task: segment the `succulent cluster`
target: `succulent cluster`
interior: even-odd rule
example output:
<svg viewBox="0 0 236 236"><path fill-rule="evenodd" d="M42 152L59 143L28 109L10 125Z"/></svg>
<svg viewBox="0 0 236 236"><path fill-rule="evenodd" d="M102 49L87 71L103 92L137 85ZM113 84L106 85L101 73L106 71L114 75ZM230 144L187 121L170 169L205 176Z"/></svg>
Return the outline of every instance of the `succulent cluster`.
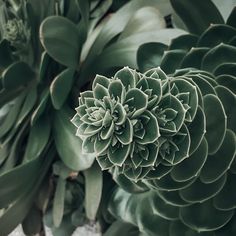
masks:
<svg viewBox="0 0 236 236"><path fill-rule="evenodd" d="M74 135L76 129L70 121L73 116L73 110L77 103L78 92L85 90L97 73L110 73L118 67L127 65L137 67L136 54L139 46L152 40L146 30L152 34L155 42L159 40L159 30L166 30L164 17L158 10L159 3L151 0L116 1L108 0L73 0L69 1L65 0L0 0L0 190L0 236L8 235L18 225L22 223L24 231L27 235L33 235L43 230L42 218L49 212L53 222L47 224L55 231L54 235L70 235L78 225L77 221L84 222L84 218L95 221L101 200L103 181L109 182L111 178L104 178L101 169L93 165L95 159L94 155L86 155L82 153L82 141ZM51 167L59 161L66 170L67 175L61 176L53 172ZM79 206L72 203L66 206L68 202L72 202L68 196L69 192L76 192L75 200L79 194L86 201L81 201ZM183 30L171 29L172 35L162 42L168 42L170 37L182 34ZM83 184L76 178L70 177L78 172L82 175ZM72 188L79 189L78 185L83 188L83 195ZM147 28L144 20L148 17L150 23ZM72 216L76 212L76 222ZM107 116L106 125L110 122ZM138 24L141 28L133 28ZM124 49L129 52L123 54Z"/></svg>
<svg viewBox="0 0 236 236"><path fill-rule="evenodd" d="M114 192L109 205L110 212L117 218L137 226L140 231L148 235L169 235L173 236L189 234L194 235L234 235L235 209L236 203L234 191L236 168L235 156L236 152L236 106L235 61L236 57L235 44L236 31L235 26L235 8L225 24L213 24L198 36L189 34L181 36L173 40L169 46L152 43L141 46L138 55L138 63L141 70L149 69L142 73L126 68L117 72L113 78L109 78L99 76L95 78L91 91L83 92L79 98L80 103L73 121L77 128L77 135L83 139L83 152L95 153L102 169L109 169L117 183L129 193L119 188ZM162 58L156 61L152 58ZM145 192L136 194L131 192Z"/></svg>
<svg viewBox="0 0 236 236"><path fill-rule="evenodd" d="M168 46L160 44L147 44L142 46L138 53L139 69L144 70L158 65L167 73L170 83L170 93L181 101L185 112L184 126L186 130L183 136L185 139L184 144L190 146L185 159L183 158L178 162L167 165L162 161L162 169L156 168L154 173L160 171L159 177L144 178L135 186L122 177L116 177L118 183L129 192L136 191L145 193L134 194L128 193L119 188L113 194L109 207L112 214L118 218L137 226L141 232L151 235L169 235L173 236L186 235L235 235L235 212L236 200L234 188L236 181L236 135L236 96L235 61L236 57L235 42L236 33L235 24L236 11L234 9L228 19L226 24L213 24L199 35L185 35L178 37ZM151 69L144 75L150 75L158 69ZM178 138L173 142L178 144ZM152 58L161 58L156 61ZM176 86L174 81L178 82Z"/></svg>
<svg viewBox="0 0 236 236"><path fill-rule="evenodd" d="M159 68L148 71L144 74L139 73L126 67L118 71L112 79L101 76L97 76L93 83L93 90L81 93L79 100L79 106L77 112L72 121L77 127L77 134L83 141L83 151L89 153L96 153L97 159L102 169L110 169L116 173L123 174L129 179L137 181L141 179L159 178L162 174L167 173L171 170L173 166L181 162L196 150L204 134L200 134L190 146L191 128L186 126L192 122L198 113L202 114L202 110L198 110L198 97L196 84L190 82L186 79L167 77L163 71ZM203 130L205 133L205 124Z"/></svg>

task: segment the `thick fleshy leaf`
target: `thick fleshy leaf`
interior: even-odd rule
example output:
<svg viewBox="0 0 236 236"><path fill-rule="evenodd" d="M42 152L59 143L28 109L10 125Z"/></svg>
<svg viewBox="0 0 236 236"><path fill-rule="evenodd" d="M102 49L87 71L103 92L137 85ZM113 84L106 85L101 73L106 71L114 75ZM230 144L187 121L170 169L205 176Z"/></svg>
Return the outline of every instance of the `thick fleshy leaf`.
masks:
<svg viewBox="0 0 236 236"><path fill-rule="evenodd" d="M93 89L95 88L97 84L99 84L105 87L106 88L108 88L109 83L109 79L104 76L98 75L97 74L93 81L92 88Z"/></svg>
<svg viewBox="0 0 236 236"><path fill-rule="evenodd" d="M193 0L186 1L184 0L172 0L170 1L174 9L183 21L191 33L197 34L199 35L213 23L224 23L224 21L221 15L215 5L209 0L208 0L201 2L197 2ZM208 14L202 14L202 12L208 12Z"/></svg>
<svg viewBox="0 0 236 236"><path fill-rule="evenodd" d="M236 54L236 48L233 46L232 46L222 43L218 45L210 50L209 51L203 58L202 63L202 69L207 71L212 72L222 63L226 63L235 62Z"/></svg>
<svg viewBox="0 0 236 236"><path fill-rule="evenodd" d="M182 162L174 167L171 173L172 178L177 181L186 181L190 179L194 176L197 176L201 170L207 158L207 153L208 155L207 148L207 143L205 139L202 139L200 145L194 153Z"/></svg>
<svg viewBox="0 0 236 236"><path fill-rule="evenodd" d="M205 47L198 47L196 48L191 48L189 52L185 55L181 63L180 67L183 68L191 67L200 69L201 67L201 63L202 59L208 51L209 49Z"/></svg>
<svg viewBox="0 0 236 236"><path fill-rule="evenodd" d="M151 202L153 206L153 210L154 214L156 214L167 220L177 220L179 216L179 208L175 206L171 205L167 203L156 194L152 197L151 201L153 202Z"/></svg>
<svg viewBox="0 0 236 236"><path fill-rule="evenodd" d="M222 144L217 152L213 155L208 157L207 161L202 169L200 177L203 183L211 183L215 181L223 175L230 167L232 163L235 156L236 150L235 134L231 131L227 130Z"/></svg>
<svg viewBox="0 0 236 236"><path fill-rule="evenodd" d="M138 226L141 232L145 232L146 234L154 236L154 235L159 236L168 236L168 231L169 221L166 220L159 216L157 211L150 215L150 213L157 203L155 200L157 196L155 192L151 191L145 193L137 194L130 194L119 188L116 189L111 197L111 200L109 204L109 212L116 217L125 221L133 224ZM169 214L172 211L168 211Z"/></svg>
<svg viewBox="0 0 236 236"><path fill-rule="evenodd" d="M78 33L78 30L75 24L74 24L69 20L63 17L59 16L52 16L45 19L42 23L40 27L40 39L42 44L49 55L54 59L60 63L69 67L76 69L80 55L80 37Z"/></svg>
<svg viewBox="0 0 236 236"><path fill-rule="evenodd" d="M27 235L34 235L40 233L42 227L41 210L36 207L37 206L32 206L25 219L23 220L22 225L23 232Z"/></svg>
<svg viewBox="0 0 236 236"><path fill-rule="evenodd" d="M175 133L180 129L183 124L185 116L185 110L183 105L175 96L171 95L170 96L166 96L161 100L160 105L163 108L161 109L168 108L173 108L176 112L177 110L177 114L173 121L175 125L175 127L173 130L170 125L171 125L170 122L168 122L162 126L164 127L160 126L160 130L166 132L170 132L168 131ZM158 117L158 114L157 115Z"/></svg>
<svg viewBox="0 0 236 236"><path fill-rule="evenodd" d="M140 119L144 127L145 132L144 136L140 139L138 137L137 142L143 144L145 144L144 145L148 143L152 143L157 140L160 135L159 129L158 122L156 118L151 112L147 111L146 110L143 114L143 118L141 115Z"/></svg>
<svg viewBox="0 0 236 236"><path fill-rule="evenodd" d="M131 122L130 119L126 119L126 122L124 124L124 130L123 128L122 133L118 133L116 134L116 138L122 143L120 144L126 145L130 144L133 140L133 127Z"/></svg>
<svg viewBox="0 0 236 236"><path fill-rule="evenodd" d="M36 197L37 192L46 173L47 173L55 154L53 153L55 152L50 149L45 157L45 160L39 159L39 158L34 161L38 163L36 169L31 169L29 170L33 172L32 178L28 178L30 177L24 173L22 174L31 182L26 186L26 190L21 196L17 195L17 200L12 204L7 209L1 216L0 218L0 222L1 234L4 235L9 235L13 230L15 228L21 223L28 213ZM32 162L28 162L30 163L24 164L29 168L28 164L29 165L33 163ZM18 177L14 178L19 180L19 176L16 176ZM22 187L20 192L22 193ZM12 182L12 183L16 180L10 182ZM25 187L25 183L24 181L24 185Z"/></svg>
<svg viewBox="0 0 236 236"><path fill-rule="evenodd" d="M187 35L182 35L173 39L171 42L171 43L168 49L170 50L181 49L187 51L189 51L193 46L194 48L197 42L198 38L196 35L190 34L185 34Z"/></svg>
<svg viewBox="0 0 236 236"><path fill-rule="evenodd" d="M26 162L36 158L42 153L47 144L48 143L51 129L51 125L49 120L47 117L43 117L39 119L38 119L36 123L31 127L29 135L26 149L24 155L24 161Z"/></svg>
<svg viewBox="0 0 236 236"><path fill-rule="evenodd" d="M177 68L179 68L180 65L186 53L184 50L180 49L176 49L174 50L166 51L163 56L161 62L160 66L163 71L168 74L173 73L174 73Z"/></svg>
<svg viewBox="0 0 236 236"><path fill-rule="evenodd" d="M222 75L232 75L232 76L236 75L236 63L224 63L222 64L221 64L217 67L216 68L213 73L217 76Z"/></svg>
<svg viewBox="0 0 236 236"><path fill-rule="evenodd" d="M35 74L29 66L24 62L16 62L12 64L5 70L3 71L2 76L3 85L5 89L15 89L21 86L25 86L33 80L35 79Z"/></svg>
<svg viewBox="0 0 236 236"><path fill-rule="evenodd" d="M202 109L203 108L198 107L198 109L194 119L193 120L189 125L187 128L188 128L189 134L191 138L190 148L189 153L190 155L194 153L199 146L205 134L206 130L206 121L204 113Z"/></svg>
<svg viewBox="0 0 236 236"><path fill-rule="evenodd" d="M50 60L50 56L46 53L48 52L43 52L41 58L39 72L39 81L44 81L45 79L47 70L49 65Z"/></svg>
<svg viewBox="0 0 236 236"><path fill-rule="evenodd" d="M95 220L100 203L102 195L103 183L103 177L102 172L100 168L96 162L92 165L92 167L87 170L84 171L85 181L85 209L87 217L91 220Z"/></svg>
<svg viewBox="0 0 236 236"><path fill-rule="evenodd" d="M234 174L228 174L227 180L222 190L215 196L213 200L214 204L215 207L220 210L226 210L235 209L236 207L236 194L234 190L235 186L236 175Z"/></svg>
<svg viewBox="0 0 236 236"><path fill-rule="evenodd" d="M82 153L82 140L79 138L75 136L76 130L75 132L75 127L73 125L70 121L73 112L69 109L69 108L65 107L64 108L56 112L53 124L54 124L53 130L54 132L54 137L57 150L61 159L64 163L67 166L73 170L77 171L80 170L84 170L88 168L92 165L93 162L95 157L94 154L86 154Z"/></svg>
<svg viewBox="0 0 236 236"><path fill-rule="evenodd" d="M130 111L132 114L132 118L135 118L139 116L146 110L148 103L148 98L146 94L140 90L135 88L128 90L126 97L126 102L125 102L129 107Z"/></svg>
<svg viewBox="0 0 236 236"><path fill-rule="evenodd" d="M34 177L35 172L40 168L40 165L41 159L37 158L34 160L19 166L4 174L0 176L0 184L1 188L0 197L0 208L2 208L6 206L16 199L27 189L27 185ZM11 183L10 185L6 185L5 182Z"/></svg>
<svg viewBox="0 0 236 236"><path fill-rule="evenodd" d="M32 88L30 92L27 95L21 108L21 112L20 110L19 115L17 120L17 124L19 124L26 118L29 113L33 108L36 102L37 97L37 93L36 88Z"/></svg>
<svg viewBox="0 0 236 236"><path fill-rule="evenodd" d="M114 150L113 150L112 146L110 149L109 147L108 153L108 157L111 163L116 164L114 165L122 166L124 163L129 154L130 149L130 145L123 145L123 146Z"/></svg>
<svg viewBox="0 0 236 236"><path fill-rule="evenodd" d="M65 70L58 75L56 77L53 81L50 86L50 92L52 103L55 109L59 109L62 107L68 96L72 86L74 74L74 70L69 68Z"/></svg>
<svg viewBox="0 0 236 236"><path fill-rule="evenodd" d="M22 94L19 96L14 100L13 99L13 104L10 105L11 109L10 110L7 114L4 120L1 122L0 127L0 138L1 138L11 130L14 125L17 121L17 118L19 114L22 104L24 100L25 96L26 95Z"/></svg>
<svg viewBox="0 0 236 236"><path fill-rule="evenodd" d="M206 78L205 78L201 75L191 75L191 78L198 87L200 89L202 96L204 96L208 94L216 94L214 88L210 83L210 82L207 81Z"/></svg>
<svg viewBox="0 0 236 236"><path fill-rule="evenodd" d="M236 99L235 94L234 94L228 89L222 86L217 86L216 89L217 94L223 104L225 112L227 116L227 128L230 129L236 133Z"/></svg>
<svg viewBox="0 0 236 236"><path fill-rule="evenodd" d="M236 93L236 77L234 76L225 74L224 76L224 74L219 76L216 79L219 84L223 86L224 86L230 90L234 93Z"/></svg>
<svg viewBox="0 0 236 236"><path fill-rule="evenodd" d="M150 69L160 66L162 57L164 53L164 52L167 48L168 47L164 44L156 42L157 43L147 43L140 46L137 53L137 60L139 71L140 69L143 73L144 72Z"/></svg>
<svg viewBox="0 0 236 236"><path fill-rule="evenodd" d="M180 190L180 196L186 201L192 203L198 203L196 202L202 203L218 194L223 187L226 181L226 175L223 175L223 176L213 183L205 184L199 179L196 180L193 184L188 187L184 189Z"/></svg>
<svg viewBox="0 0 236 236"><path fill-rule="evenodd" d="M189 206L180 209L180 217L184 224L185 224L189 227L197 231L212 231L220 228L224 225L231 219L233 215L233 211L222 211L215 209L211 200L209 200L203 203L199 203ZM209 215L210 215L215 217L209 217Z"/></svg>
<svg viewBox="0 0 236 236"><path fill-rule="evenodd" d="M173 81L173 84L176 85L180 94L179 96L177 93L177 97L181 100L183 100L183 104L185 104L189 106L189 108L187 111L188 114L189 112L189 119L185 118L187 121L191 122L194 118L196 114L198 105L198 96L197 92L196 87L191 84L191 83L185 80L177 79ZM189 94L189 101L184 101L183 98L181 99L181 93L185 93Z"/></svg>
<svg viewBox="0 0 236 236"><path fill-rule="evenodd" d="M134 71L127 67L124 67L124 68L118 71L114 76L114 78L119 79L122 83L126 89L127 91L130 88L134 88L136 84L137 81L136 80L134 73Z"/></svg>
<svg viewBox="0 0 236 236"><path fill-rule="evenodd" d="M206 132L205 136L208 143L208 150L209 154L213 154L216 153L222 143L223 142L226 130L226 115L222 104L218 98L214 95L206 95L204 98L204 110L206 118Z"/></svg>
<svg viewBox="0 0 236 236"><path fill-rule="evenodd" d="M64 211L65 192L66 190L66 180L59 177L57 184L53 201L53 208L52 212L53 216L53 222L55 227L58 227L61 223L63 217Z"/></svg>
<svg viewBox="0 0 236 236"><path fill-rule="evenodd" d="M221 43L225 43L227 44L236 34L236 29L232 27L225 25L221 24L223 25L217 24L219 25L212 25L203 33L199 39L197 47L207 47L211 48L216 46Z"/></svg>
<svg viewBox="0 0 236 236"><path fill-rule="evenodd" d="M116 81L112 81L109 86L108 91L109 89L109 93L111 97L111 98L115 98L117 100L121 99L120 100L120 102L123 102L124 96L124 90L125 90L123 85L120 80L114 80Z"/></svg>
<svg viewBox="0 0 236 236"><path fill-rule="evenodd" d="M194 177L190 180L189 180L182 182L178 182L173 179L170 174L168 174L162 178L158 180L159 179L152 180L147 182L148 186L150 186L155 189L159 190L172 191L183 189L192 184L196 178L196 177L192 176Z"/></svg>
<svg viewBox="0 0 236 236"><path fill-rule="evenodd" d="M39 104L34 111L31 117L31 125L34 125L39 118L43 113L45 110L47 106L49 95L49 91L47 87L42 93L41 95Z"/></svg>

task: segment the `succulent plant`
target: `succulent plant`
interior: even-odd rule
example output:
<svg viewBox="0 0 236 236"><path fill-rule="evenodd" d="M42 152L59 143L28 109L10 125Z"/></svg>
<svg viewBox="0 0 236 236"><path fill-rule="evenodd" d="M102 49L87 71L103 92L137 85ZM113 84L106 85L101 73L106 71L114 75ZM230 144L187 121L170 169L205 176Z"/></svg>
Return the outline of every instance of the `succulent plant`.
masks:
<svg viewBox="0 0 236 236"><path fill-rule="evenodd" d="M109 74L126 65L137 68L136 52L139 46L150 41L169 43L170 39L184 33L181 29L167 29L164 17L158 10L159 5L158 1L146 0L129 1L125 6L124 1L96 0L85 1L77 0L66 1L62 0L0 0L0 145L0 206L2 210L0 216L0 235L8 235L18 224L23 223L26 234L34 234L42 228L42 216L46 210L45 203L52 205L53 220L54 226L60 225L62 231L75 226L71 219L72 212L76 209L72 207L69 218L62 218L65 213L63 200L67 191L71 191L71 185L77 188L78 184L77 179L58 175L52 171L52 166L59 161L72 173L82 172L85 179L85 199L82 212L86 212L86 217L92 221L96 219L99 204L101 200L103 175L99 167L93 165L95 156L82 154L82 141L74 135L76 129L70 121L73 115L73 109L77 104L77 94L89 87L96 73ZM35 218L34 227L28 227L32 218ZM150 24L146 26L146 18ZM42 196L37 200L36 195ZM97 198L92 197L96 194Z"/></svg>
<svg viewBox="0 0 236 236"><path fill-rule="evenodd" d="M193 121L196 115L198 107L198 98L196 85L180 78L174 79L166 76L162 69L151 70L143 74L127 68L118 71L112 79L100 76L95 77L92 88L94 90L81 93L80 102L77 112L72 121L78 128L77 134L83 141L83 151L89 153L95 153L97 157L98 162L103 169L111 169L113 173L124 174L127 178L137 181L141 179L157 178L164 168L167 173L172 167L187 158L198 146L203 134L200 133L196 143L190 147L190 143L191 135L187 125Z"/></svg>
<svg viewBox="0 0 236 236"><path fill-rule="evenodd" d="M183 35L173 40L169 46L158 43L151 43L141 46L137 55L140 72L126 68L119 71L111 78L96 76L91 91L83 92L79 98L80 103L73 121L77 128L77 135L83 139L83 149L85 153L95 153L97 161L103 169L109 169L114 179L121 186L114 191L109 204L109 211L117 219L138 227L142 235L178 236L183 235L235 235L235 208L236 204L234 190L235 181L236 127L235 122L236 106L235 61L236 57L235 44L236 31L235 26L235 8L226 23L211 1L207 1L201 5L193 1L173 0L171 5L180 16L192 34ZM202 18L202 24L196 21L196 15L201 16L201 11L212 13ZM120 117L124 123L118 122ZM195 11L195 15L188 14Z"/></svg>

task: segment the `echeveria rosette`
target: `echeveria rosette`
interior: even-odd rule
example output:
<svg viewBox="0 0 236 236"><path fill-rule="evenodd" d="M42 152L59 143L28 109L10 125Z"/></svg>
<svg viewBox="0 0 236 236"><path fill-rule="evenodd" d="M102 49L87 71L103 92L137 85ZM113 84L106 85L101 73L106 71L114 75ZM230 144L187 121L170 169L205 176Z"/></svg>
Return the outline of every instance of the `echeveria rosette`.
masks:
<svg viewBox="0 0 236 236"><path fill-rule="evenodd" d="M184 124L180 129L186 128L190 144L187 158L171 165L163 162L154 170L148 173L149 178L143 178L140 182L148 187L149 191L144 187L140 189L140 183L127 189L130 184L129 180L115 176L122 188L117 188L114 192L109 205L109 211L116 217L137 226L141 232L151 235L165 235L169 236L196 235L220 236L227 235L232 236L236 234L235 226L236 214L235 216L236 200L235 188L236 180L236 162L235 158L236 150L236 98L235 94L236 90L236 70L235 64L236 56L235 43L236 33L235 26L236 12L234 8L226 24L213 24L200 35L185 35L174 39L165 52L158 50L164 47L160 44L147 44L142 46L138 53L138 60L140 69L146 75L155 77L157 69L150 69L150 62L155 63L151 67L160 67L168 74L170 93L181 101L186 112ZM160 136L158 140L162 139L163 133L160 128ZM166 78L162 77L162 85L166 83ZM175 144L179 139L174 140L174 136L170 136ZM151 59L146 61L142 58L148 58L148 55ZM153 58L162 58L154 62ZM139 190L140 194L131 194ZM159 51L161 55L153 53ZM188 141L183 142L186 146Z"/></svg>
<svg viewBox="0 0 236 236"><path fill-rule="evenodd" d="M190 136L187 126L194 118L197 112L198 98L196 86L185 80L181 80L177 78L167 77L163 71L159 68L149 71L145 75L127 67L117 72L113 78L109 79L102 76L97 76L93 82L92 91L88 91L81 93L79 100L79 106L76 114L72 121L77 127L77 135L83 139L83 151L89 153L96 153L97 159L102 169L109 169L117 174L122 174L131 180L137 181L141 179L147 179L159 177L162 172L163 167L169 171L175 165L189 157L190 143Z"/></svg>

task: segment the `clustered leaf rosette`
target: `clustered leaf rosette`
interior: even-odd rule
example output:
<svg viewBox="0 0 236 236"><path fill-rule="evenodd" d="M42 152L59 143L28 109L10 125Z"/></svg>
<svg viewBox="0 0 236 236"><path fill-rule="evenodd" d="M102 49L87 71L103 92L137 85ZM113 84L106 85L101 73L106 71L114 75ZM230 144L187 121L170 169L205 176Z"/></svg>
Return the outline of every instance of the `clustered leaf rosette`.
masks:
<svg viewBox="0 0 236 236"><path fill-rule="evenodd" d="M117 218L137 226L140 231L150 235L173 236L188 235L231 236L236 235L235 225L236 219L235 209L236 205L235 185L236 181L236 121L236 64L236 50L235 46L236 32L236 10L234 9L225 24L213 24L200 35L184 35L174 39L169 46L152 43L143 45L138 51L138 63L141 71L149 70L143 74L152 78L157 78L155 75L159 69L150 69L150 67L161 67L168 75L162 82L163 86L167 80L169 84L169 93L180 101L183 107L184 121L179 132L183 134L185 149L175 150L175 158L173 163L163 161L136 184L132 183L121 175L113 175L122 188L117 188L112 195L109 205L109 211ZM159 143L162 138L170 137L175 145L181 138L175 139L173 135L167 135L160 129ZM183 156L182 150L188 151ZM132 194L132 192L141 192L145 193ZM160 157L161 147L159 147L159 157ZM158 125L162 124L158 119ZM159 117L156 112L154 116Z"/></svg>
<svg viewBox="0 0 236 236"><path fill-rule="evenodd" d="M77 134L83 141L83 151L87 153L96 153L98 162L103 170L109 169L113 172L124 175L128 178L137 182L139 179L159 178L165 172L171 170L173 166L189 157L189 155L198 144L190 146L190 132L186 124L192 121L197 113L198 105L198 99L197 90L195 85L186 80L174 79L167 77L161 69L152 70L144 74L139 73L127 67L118 71L113 78L109 79L103 76L96 76L91 91L82 92L79 101L79 107L76 109L77 113L73 119L73 123L77 126Z"/></svg>
<svg viewBox="0 0 236 236"><path fill-rule="evenodd" d="M236 149L236 106L235 61L236 57L235 42L236 33L235 26L235 9L229 18L227 25L211 25L201 36L189 35L181 36L173 40L169 47L152 43L142 46L138 53L138 63L141 70L149 69L143 74L127 68L121 70L111 79L99 76L94 81L92 91L81 93L80 103L73 121L78 128L77 134L84 140L83 151L96 152L98 161L103 169L109 169L115 180L121 187L114 191L109 204L109 211L117 218L137 226L141 232L151 235L166 235L177 236L186 234L197 235L236 235L234 229L236 201L235 189L236 177L236 163L235 159ZM155 63L156 68L150 70L150 61L144 62L148 55L152 58L162 58ZM118 111L117 104L121 104L122 112ZM124 126L117 122L120 117L123 121ZM116 88L113 93L114 84L119 84ZM126 138L124 143L123 134Z"/></svg>

